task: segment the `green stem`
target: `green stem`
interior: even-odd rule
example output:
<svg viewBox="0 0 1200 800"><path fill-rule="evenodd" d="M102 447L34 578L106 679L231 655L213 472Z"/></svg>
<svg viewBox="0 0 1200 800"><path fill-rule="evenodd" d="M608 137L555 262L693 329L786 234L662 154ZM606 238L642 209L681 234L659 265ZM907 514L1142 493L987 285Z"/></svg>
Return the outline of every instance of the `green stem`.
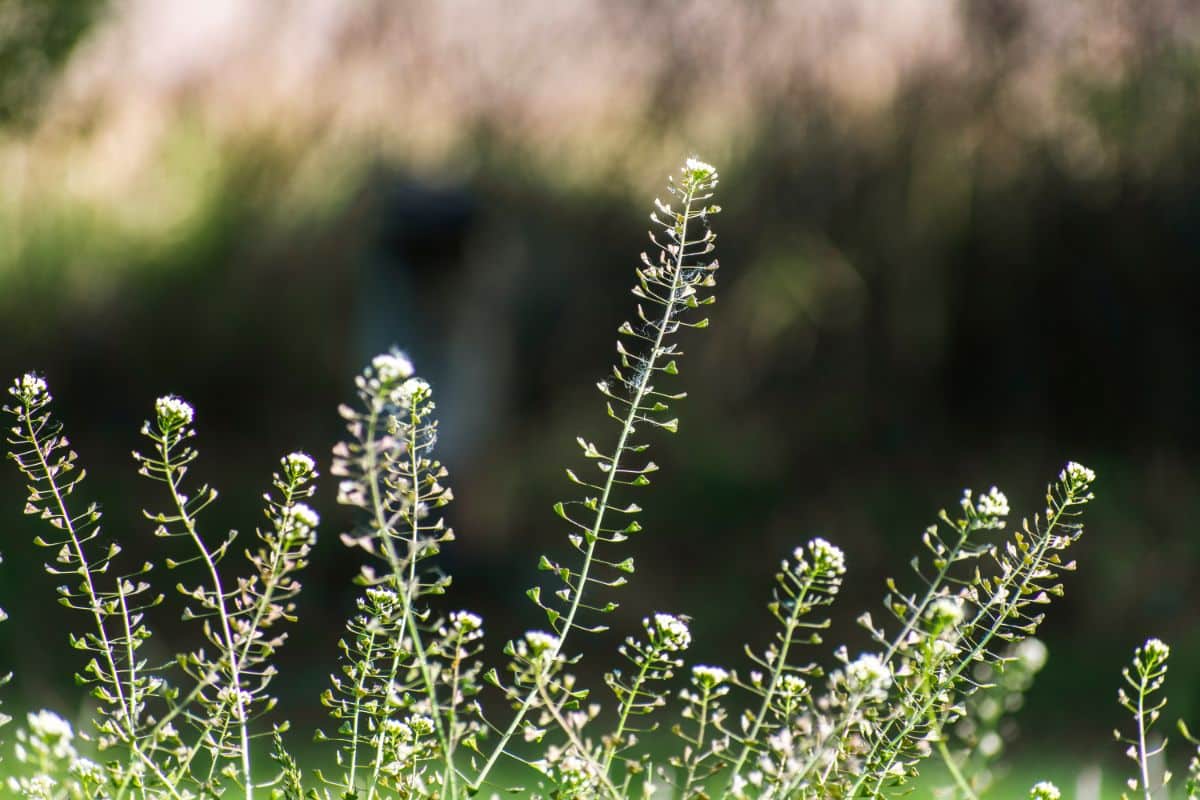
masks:
<svg viewBox="0 0 1200 800"><path fill-rule="evenodd" d="M687 226L696 189L690 183L682 215L682 229L672 279L671 290L654 343L647 356L637 384L633 400L625 417L612 461L587 539L587 547L575 591L555 648L550 654L549 663L553 663L559 656L570 632L574 629L583 594L594 561L596 548L619 466L637 419L664 340L665 334L677 307L684 257L687 245ZM472 790L477 791L505 751L510 741L531 709L537 694L536 687L528 693L472 783Z"/></svg>

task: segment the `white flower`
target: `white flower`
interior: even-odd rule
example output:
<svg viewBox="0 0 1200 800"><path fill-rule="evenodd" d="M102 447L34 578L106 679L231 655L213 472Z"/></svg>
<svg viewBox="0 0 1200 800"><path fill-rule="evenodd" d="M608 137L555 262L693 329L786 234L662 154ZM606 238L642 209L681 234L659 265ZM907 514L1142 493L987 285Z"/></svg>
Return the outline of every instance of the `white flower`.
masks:
<svg viewBox="0 0 1200 800"><path fill-rule="evenodd" d="M1145 661L1163 662L1168 659L1170 652L1170 647L1158 638L1152 638L1147 640L1141 649L1145 657Z"/></svg>
<svg viewBox="0 0 1200 800"><path fill-rule="evenodd" d="M879 655L864 653L855 661L847 665L845 672L847 684L851 692L864 695L869 699L884 700L892 684L892 677L890 671Z"/></svg>
<svg viewBox="0 0 1200 800"><path fill-rule="evenodd" d="M393 605L399 602L398 594L393 590L386 588L373 588L366 589L366 595L369 602L378 607L385 607Z"/></svg>
<svg viewBox="0 0 1200 800"><path fill-rule="evenodd" d="M693 157L689 157L685 163L685 171L691 179L698 181L704 181L716 176L716 168L712 165L697 158Z"/></svg>
<svg viewBox="0 0 1200 800"><path fill-rule="evenodd" d="M319 524L320 518L318 513L305 503L296 503L292 508L292 520L299 526L306 529L311 529L316 528Z"/></svg>
<svg viewBox="0 0 1200 800"><path fill-rule="evenodd" d="M1074 488L1081 488L1091 483L1095 480L1095 475L1094 471L1077 462L1072 461L1068 463L1059 476L1061 480L1067 483Z"/></svg>
<svg viewBox="0 0 1200 800"><path fill-rule="evenodd" d="M1042 781L1034 785L1030 790L1029 796L1030 800L1060 800L1061 796L1061 792L1052 782Z"/></svg>
<svg viewBox="0 0 1200 800"><path fill-rule="evenodd" d="M95 762L89 759L80 757L73 760L69 768L71 773L87 781L98 783L102 781L104 777L103 769Z"/></svg>
<svg viewBox="0 0 1200 800"><path fill-rule="evenodd" d="M297 478L310 476L314 474L316 465L314 459L306 453L298 451L289 454L282 459L282 463L286 474L290 477Z"/></svg>
<svg viewBox="0 0 1200 800"><path fill-rule="evenodd" d="M412 731L417 736L427 736L433 733L435 729L433 721L430 717L419 714L412 714L404 722Z"/></svg>
<svg viewBox="0 0 1200 800"><path fill-rule="evenodd" d="M382 724L382 730L385 735L394 739L402 741L410 741L413 737L413 731L410 726L399 720L388 718Z"/></svg>
<svg viewBox="0 0 1200 800"><path fill-rule="evenodd" d="M378 355L372 361L371 365L378 380L382 383L388 384L411 377L414 371L412 363L407 356L396 350L387 353Z"/></svg>
<svg viewBox="0 0 1200 800"><path fill-rule="evenodd" d="M956 627L964 618L963 604L960 599L948 596L939 598L929 605L925 613L926 619L933 623L938 630Z"/></svg>
<svg viewBox="0 0 1200 800"><path fill-rule="evenodd" d="M554 635L541 631L529 631L524 634L523 640L517 643L516 650L518 655L537 664L543 664L549 662L551 657L559 648L560 640Z"/></svg>
<svg viewBox="0 0 1200 800"><path fill-rule="evenodd" d="M409 408L413 403L415 397L419 400L428 397L431 392L431 387L424 379L413 377L406 380L392 393L391 401L402 408Z"/></svg>
<svg viewBox="0 0 1200 800"><path fill-rule="evenodd" d="M808 686L807 682L802 678L789 672L781 677L779 687L783 695L789 697L799 697L803 695L807 692Z"/></svg>
<svg viewBox="0 0 1200 800"><path fill-rule="evenodd" d="M678 617L669 614L659 613L653 617L653 623L648 619L643 621L652 639L658 641L669 651L677 651L687 649L691 642L691 635L687 623Z"/></svg>
<svg viewBox="0 0 1200 800"><path fill-rule="evenodd" d="M34 373L30 372L17 379L14 384L9 390L10 394L28 404L32 404L40 399L43 395L47 394L48 388L44 379Z"/></svg>
<svg viewBox="0 0 1200 800"><path fill-rule="evenodd" d="M73 731L70 723L52 711L48 710L43 710L36 712L32 712L27 715L27 724L32 735L47 742L52 742L60 740L69 742L73 737Z"/></svg>
<svg viewBox="0 0 1200 800"><path fill-rule="evenodd" d="M711 688L713 688L722 684L730 677L728 671L722 668L714 666L697 665L692 668L693 679L699 684Z"/></svg>
<svg viewBox="0 0 1200 800"><path fill-rule="evenodd" d="M977 510L980 515L992 517L1001 517L1009 515L1010 509L1007 496L994 485L987 494L980 494L976 506Z"/></svg>
<svg viewBox="0 0 1200 800"><path fill-rule="evenodd" d="M484 621L480 618L479 614L473 614L469 612L455 612L450 615L450 624L455 626L455 630L465 633L473 633L484 625Z"/></svg>
<svg viewBox="0 0 1200 800"><path fill-rule="evenodd" d="M157 399L155 405L158 422L161 428L174 428L191 424L194 418L194 409L189 403L174 395L166 395Z"/></svg>
<svg viewBox="0 0 1200 800"><path fill-rule="evenodd" d="M833 575L840 575L845 573L845 559L843 551L823 538L817 537L808 542L806 546L796 548L793 555L801 572L808 569L810 565L809 558L811 558L813 568L818 572Z"/></svg>

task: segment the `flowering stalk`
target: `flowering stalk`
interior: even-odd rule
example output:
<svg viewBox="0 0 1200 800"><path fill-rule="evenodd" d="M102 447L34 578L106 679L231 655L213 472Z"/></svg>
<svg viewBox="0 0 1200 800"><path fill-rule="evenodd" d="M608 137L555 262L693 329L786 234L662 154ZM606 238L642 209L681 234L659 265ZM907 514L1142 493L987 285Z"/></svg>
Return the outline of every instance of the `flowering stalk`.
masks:
<svg viewBox="0 0 1200 800"><path fill-rule="evenodd" d="M198 604L199 610L185 609L185 618L201 620L206 641L214 647L215 657L201 649L180 657L181 666L196 682L191 692L156 723L155 731L165 731L173 718L182 715L196 726L198 740L175 765L170 779L176 783L192 776L192 764L201 749L210 755L207 776L195 779L202 791L217 792L222 776L237 781L248 800L252 800L254 788L250 746L252 719L273 707L274 700L267 691L275 671L269 659L287 638L285 633L268 637L268 632L282 622L294 620L292 600L301 588L294 575L306 565L319 517L302 500L311 496L316 472L312 458L296 452L281 460L282 471L272 477L280 497L264 496L269 528L257 531L262 545L256 552L246 551L253 574L236 581L234 588L226 589L218 566L237 536L232 530L216 548L209 547L198 530L198 515L217 498L217 491L203 485L193 497L183 493L182 480L198 453L185 442L195 436L193 406L170 394L156 400L154 421L145 423L143 433L155 444L155 455L134 454L140 473L167 486L174 507L170 513L145 513L157 525L155 533L161 537L188 539L197 554L182 561L167 560L170 568L197 561L206 569L209 584L179 590ZM199 704L202 714L191 713L192 703Z"/></svg>
<svg viewBox="0 0 1200 800"><path fill-rule="evenodd" d="M715 247L715 236L708 228L709 217L721 209L707 204L719 180L714 166L689 158L682 170L682 180L669 186L681 207L657 201L651 220L663 230L650 236L659 253L654 261L644 253L633 293L639 300L637 325L626 322L618 328L619 333L639 344L639 352L630 351L618 340L619 365L613 367L614 381L602 381L598 387L606 399L607 413L621 428L612 454L603 453L592 443L578 439L585 457L595 461L603 479L597 484L566 471L571 481L594 493L581 500L556 504L555 511L574 531L568 536L572 546L583 556L577 571L543 557L538 567L556 575L564 585L553 594L557 601L542 598L540 586L530 590L529 596L544 612L557 635L554 656L558 657L567 638L576 628L594 633L606 629L604 625L584 625L579 615L583 610L604 614L616 608L614 603L584 602L585 591L619 587L634 569L632 559L616 561L599 557L599 544L619 544L641 528L635 519L617 527L606 521L610 512L631 517L641 509L635 504L615 505L615 489L626 486L645 486L657 464L628 465L625 458L645 451L649 445L633 440L639 425L676 432L678 419L663 417L671 402L685 396L657 391L653 382L658 374L677 375L680 352L669 340L683 327L707 328L708 320L686 321L683 313L714 301L714 296L701 296L700 291L715 286L716 261L705 260ZM531 688L471 783L477 791L506 750L514 734L521 729L538 696ZM612 571L614 577L602 578L594 574L600 567ZM657 314L648 313L642 304L661 307ZM692 230L697 223L704 231L697 237ZM574 516L577 505L584 513Z"/></svg>
<svg viewBox="0 0 1200 800"><path fill-rule="evenodd" d="M675 725L672 732L685 743L682 754L671 759L671 765L685 774L679 789L680 800L704 797L704 785L722 766L719 760L726 746L726 737L711 735L713 731L719 732L726 715L719 701L729 692L729 673L723 668L698 664L691 669L691 689L681 690L680 697L684 702L683 719L694 722L696 733L690 734L685 732L682 725ZM708 765L714 761L718 762L713 768Z"/></svg>
<svg viewBox="0 0 1200 800"><path fill-rule="evenodd" d="M844 554L840 549L820 537L793 551L793 559L783 561L776 579L775 597L769 607L772 615L783 627L782 632L776 632L776 643L761 657L747 651L754 662L769 675L764 685L762 678L741 685L760 698L756 712L747 711L743 718L749 729L739 737L741 747L730 771L729 788L741 779L742 770L751 754L762 748L760 733L787 726L793 705L808 692L807 684L798 674L812 672L811 668L797 668L789 663L790 653L800 631L807 629L810 633L806 640L809 644L820 644L818 630L828 626L828 619L809 624L802 619L818 607L832 604L840 588L845 570ZM781 694L787 696L787 708L776 707Z"/></svg>
<svg viewBox="0 0 1200 800"><path fill-rule="evenodd" d="M1150 638L1143 646L1136 649L1132 664L1133 670L1127 667L1122 671L1123 678L1133 693L1132 697L1124 688L1119 689L1118 698L1121 706L1133 715L1136 730L1133 739L1123 738L1118 730L1114 732L1117 740L1128 745L1126 755L1137 764L1138 777L1127 781L1129 789L1142 795L1145 800L1152 800L1154 789L1150 773L1150 760L1163 752L1166 746L1166 740L1152 747L1148 742L1148 735L1151 728L1159 718L1167 699L1151 699L1164 686L1170 652L1170 647L1157 638ZM1163 781L1164 786L1170 776L1168 772Z"/></svg>

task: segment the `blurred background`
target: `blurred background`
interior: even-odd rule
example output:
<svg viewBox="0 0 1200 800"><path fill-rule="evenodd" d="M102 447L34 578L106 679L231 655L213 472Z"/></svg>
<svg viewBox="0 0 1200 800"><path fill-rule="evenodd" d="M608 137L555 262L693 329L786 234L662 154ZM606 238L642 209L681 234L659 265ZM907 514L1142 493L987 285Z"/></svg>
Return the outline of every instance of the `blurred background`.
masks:
<svg viewBox="0 0 1200 800"><path fill-rule="evenodd" d="M175 391L198 406L199 475L224 493L208 529L253 531L260 496L281 453L301 447L327 461L356 372L371 355L394 344L406 350L437 391L458 541L445 555L455 579L452 603L484 612L493 647L542 619L525 599L540 552L566 552L551 503L572 493L560 467L578 463L574 436L612 440L593 382L609 369L617 324L634 314L630 288L652 201L685 156L694 153L720 167L719 296L710 330L686 338L680 435L654 442L661 478L640 496L646 531L635 544L639 567L610 636L596 638L596 664L651 609L694 615L697 659L732 665L741 642L766 643L770 619L764 608L777 560L814 534L844 546L851 567L832 640L866 645L852 618L879 605L887 575L904 578L921 531L967 487L1006 489L1018 517L1040 510L1045 484L1072 458L1100 473L1078 567L1043 628L1052 656L1021 716L1026 753L1046 744L1091 758L1114 749L1107 731L1125 719L1114 702L1120 666L1149 634L1174 645L1170 715L1197 719L1200 477L1200 274L1200 9L1182 0L925 0L452 2L2 0L0 21L0 373L44 372L91 477L84 492L104 503L108 530L141 559L165 555L139 510L164 507L156 485L137 478L129 454L157 395ZM65 635L78 623L56 606L13 468L0 477L4 527L0 602L14 617L0 632L0 654L16 705L78 707ZM316 695L328 680L358 561L334 535L351 524L326 478L317 499L326 519L278 686L300 731L323 723ZM163 648L191 641L172 597L158 620Z"/></svg>

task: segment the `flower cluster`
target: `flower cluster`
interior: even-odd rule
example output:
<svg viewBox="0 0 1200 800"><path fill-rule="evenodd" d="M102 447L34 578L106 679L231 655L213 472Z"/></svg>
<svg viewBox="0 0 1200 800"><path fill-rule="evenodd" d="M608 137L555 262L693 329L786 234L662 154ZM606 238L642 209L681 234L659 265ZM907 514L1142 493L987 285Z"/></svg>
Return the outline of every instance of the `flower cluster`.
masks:
<svg viewBox="0 0 1200 800"><path fill-rule="evenodd" d="M186 401L174 395L166 395L156 399L155 408L158 425L162 431L172 431L178 428L192 424L194 417L194 408Z"/></svg>
<svg viewBox="0 0 1200 800"><path fill-rule="evenodd" d="M1060 480L1064 481L1072 490L1080 490L1094 482L1095 478L1095 472L1083 465L1073 461L1068 463L1060 474Z"/></svg>
<svg viewBox="0 0 1200 800"><path fill-rule="evenodd" d="M823 538L817 537L808 542L805 546L797 547L793 554L799 572L807 572L810 568L821 575L838 576L845 573L845 559L843 551Z"/></svg>
<svg viewBox="0 0 1200 800"><path fill-rule="evenodd" d="M705 687L712 688L719 686L727 681L729 677L728 671L720 667L703 665L697 665L692 668L692 673L693 677L698 684Z"/></svg>
<svg viewBox="0 0 1200 800"><path fill-rule="evenodd" d="M658 644L668 651L674 652L685 650L691 645L691 635L687 623L679 617L663 613L654 614L653 620L649 619L643 621L652 642Z"/></svg>
<svg viewBox="0 0 1200 800"><path fill-rule="evenodd" d="M281 460L285 477L291 480L299 480L316 477L316 465L314 459L306 453L297 451L289 454Z"/></svg>
<svg viewBox="0 0 1200 800"><path fill-rule="evenodd" d="M1031 787L1029 795L1030 800L1060 800L1062 794L1055 784L1047 781L1041 781Z"/></svg>
<svg viewBox="0 0 1200 800"><path fill-rule="evenodd" d="M1010 513L1010 509L1007 496L994 485L988 493L979 495L976 504L976 508L980 515L990 517L1004 517Z"/></svg>
<svg viewBox="0 0 1200 800"><path fill-rule="evenodd" d="M880 701L885 700L892 683L892 675L887 665L878 654L865 653L845 667L846 686L852 694L859 695L869 700Z"/></svg>
<svg viewBox="0 0 1200 800"><path fill-rule="evenodd" d="M43 378L31 372L16 380L10 388L9 393L27 405L33 405L43 400L49 400L47 384Z"/></svg>
<svg viewBox="0 0 1200 800"><path fill-rule="evenodd" d="M408 379L413 375L414 369L412 362L406 355L396 350L387 353L378 355L372 359L371 366L375 378L382 384L386 385L393 384L399 381Z"/></svg>

